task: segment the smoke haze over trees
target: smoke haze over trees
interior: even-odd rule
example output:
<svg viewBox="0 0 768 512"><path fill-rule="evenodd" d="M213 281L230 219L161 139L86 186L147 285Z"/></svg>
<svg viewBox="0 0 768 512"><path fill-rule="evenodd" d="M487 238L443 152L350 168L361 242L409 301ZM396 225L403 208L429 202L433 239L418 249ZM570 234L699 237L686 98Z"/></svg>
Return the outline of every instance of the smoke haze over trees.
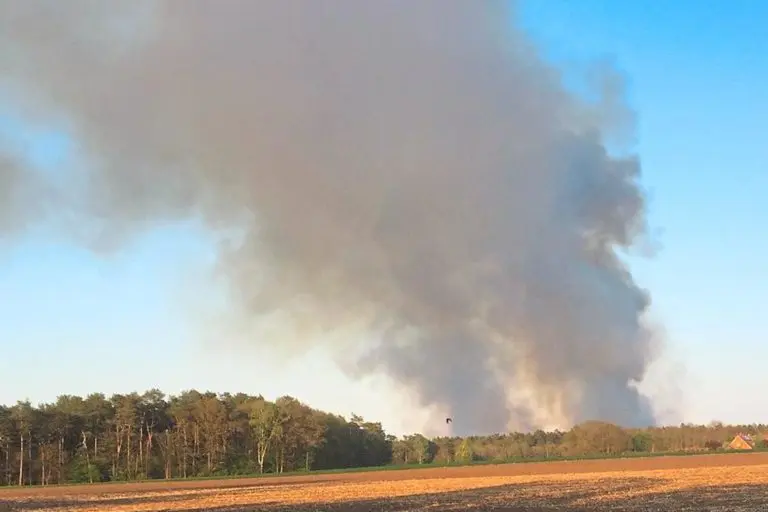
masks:
<svg viewBox="0 0 768 512"><path fill-rule="evenodd" d="M27 485L236 475L411 464L441 464L592 456L718 450L737 433L768 434L768 426L688 425L642 429L625 429L609 423L593 421L581 424L566 432L541 430L468 437L426 437L418 433L397 438L386 433L379 423L354 416L345 418L313 409L288 395L271 402L260 396L190 391L170 397L155 389L142 394L62 396L56 402L35 407L26 402L0 407L0 485Z"/></svg>
<svg viewBox="0 0 768 512"><path fill-rule="evenodd" d="M609 141L632 132L632 114L624 103L622 79L608 69L596 83L594 103L567 92L556 69L545 63L515 23L514 5L505 1L428 0L360 1L300 1L115 0L111 2L26 0L0 3L0 92L25 122L61 128L74 139L74 161L53 177L28 169L10 155L0 156L0 233L11 236L43 222L96 251L106 252L161 224L197 220L213 235L235 234L220 248L217 265L228 284L232 328L291 357L322 344L354 376L382 372L413 393L440 418L453 416L452 432L463 434L574 424L594 417L634 427L655 423L653 407L636 388L657 354L645 317L651 298L634 280L620 256L646 233L645 200L639 181L641 166L636 154L608 151ZM146 424L125 422L114 424L115 468L131 476L145 470ZM216 436L224 424L206 425L186 445L186 471L214 470L233 449ZM68 457L95 452L95 425L85 425L65 439ZM174 450L174 474L178 474L179 440L157 429L151 450ZM250 440L239 448L267 458L266 446ZM180 415L171 435L191 435ZM59 434L48 434L54 451Z"/></svg>

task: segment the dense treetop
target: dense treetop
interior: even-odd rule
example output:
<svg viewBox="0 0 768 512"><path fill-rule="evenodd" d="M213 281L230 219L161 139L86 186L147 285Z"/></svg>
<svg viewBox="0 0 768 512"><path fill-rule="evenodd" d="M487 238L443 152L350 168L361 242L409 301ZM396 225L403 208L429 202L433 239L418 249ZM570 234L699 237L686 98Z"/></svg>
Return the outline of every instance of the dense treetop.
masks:
<svg viewBox="0 0 768 512"><path fill-rule="evenodd" d="M510 433L464 438L427 438L419 433L397 438L386 433L380 423L367 421L354 415L349 419L312 408L289 395L272 402L255 395L186 391L177 396L167 396L157 389L142 393L109 396L97 393L83 397L63 395L54 403L34 407L27 401L8 407L0 405L0 485L23 485L256 474L409 464L448 464L478 461L505 461L522 459L620 455L627 453L674 452L722 449L738 432L759 436L768 431L768 426L754 425L731 426L715 423L708 426L685 425L644 429L627 429L599 421L585 422L568 431Z"/></svg>

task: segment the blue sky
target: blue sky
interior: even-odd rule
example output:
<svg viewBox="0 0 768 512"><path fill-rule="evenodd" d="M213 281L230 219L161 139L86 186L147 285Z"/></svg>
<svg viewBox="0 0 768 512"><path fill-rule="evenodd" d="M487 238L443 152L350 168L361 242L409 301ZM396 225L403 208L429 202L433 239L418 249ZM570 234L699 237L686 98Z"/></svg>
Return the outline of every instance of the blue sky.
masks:
<svg viewBox="0 0 768 512"><path fill-rule="evenodd" d="M761 55L768 46L768 34L760 20L768 19L768 3L756 1L678 2L531 0L523 3L522 22L550 59L567 66L582 65L596 58L610 57L629 78L629 99L638 113L637 147L643 162L643 184L650 190L650 221L662 249L653 260L632 260L639 283L653 291L653 315L665 328L671 363L664 368L681 378L683 420L705 422L715 419L744 423L767 420L768 400L761 391L767 382L761 361L768 360L764 290L768 288L768 273L761 270L768 257L768 238L761 229L768 216L766 200L768 149L760 124L768 117L768 61ZM343 401L325 390L345 383L345 378L329 372L330 364L314 354L278 370L256 349L238 355L202 348L182 310L190 288L189 276L210 262L210 249L188 229L167 227L152 233L107 259L36 232L7 246L0 245L0 326L0 403L13 403L16 399L53 400L58 393L121 392L156 387L174 393L186 388L263 393L271 397L288 392L319 406L347 414L353 411L380 420L396 432L407 427L393 419L402 403L377 400L378 381L356 385ZM10 143L36 167L53 170L67 155L67 141L54 133L30 132L7 118L0 125L0 143ZM324 374L322 387L296 373L306 376ZM676 399L676 389L661 392Z"/></svg>

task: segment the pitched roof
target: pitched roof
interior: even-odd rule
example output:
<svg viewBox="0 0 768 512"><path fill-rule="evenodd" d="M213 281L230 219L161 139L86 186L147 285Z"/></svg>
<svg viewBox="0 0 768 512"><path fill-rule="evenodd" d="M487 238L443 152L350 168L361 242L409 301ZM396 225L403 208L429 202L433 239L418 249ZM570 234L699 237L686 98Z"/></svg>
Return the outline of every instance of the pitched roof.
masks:
<svg viewBox="0 0 768 512"><path fill-rule="evenodd" d="M751 436L747 434L739 433L734 438L728 445L733 448L737 448L739 445L744 446L748 446L753 449L755 444Z"/></svg>

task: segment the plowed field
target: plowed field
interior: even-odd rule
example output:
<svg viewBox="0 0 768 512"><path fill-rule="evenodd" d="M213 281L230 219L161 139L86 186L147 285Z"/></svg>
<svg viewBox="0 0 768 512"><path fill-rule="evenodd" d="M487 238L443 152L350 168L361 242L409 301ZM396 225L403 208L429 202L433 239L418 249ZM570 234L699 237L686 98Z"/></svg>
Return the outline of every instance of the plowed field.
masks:
<svg viewBox="0 0 768 512"><path fill-rule="evenodd" d="M156 482L0 490L0 501L9 510L96 512L185 511L247 512L255 511L337 512L390 511L442 511L489 510L515 512L538 510L574 511L578 510L667 511L745 511L768 510L768 454L746 454L538 463L315 475L227 480Z"/></svg>

